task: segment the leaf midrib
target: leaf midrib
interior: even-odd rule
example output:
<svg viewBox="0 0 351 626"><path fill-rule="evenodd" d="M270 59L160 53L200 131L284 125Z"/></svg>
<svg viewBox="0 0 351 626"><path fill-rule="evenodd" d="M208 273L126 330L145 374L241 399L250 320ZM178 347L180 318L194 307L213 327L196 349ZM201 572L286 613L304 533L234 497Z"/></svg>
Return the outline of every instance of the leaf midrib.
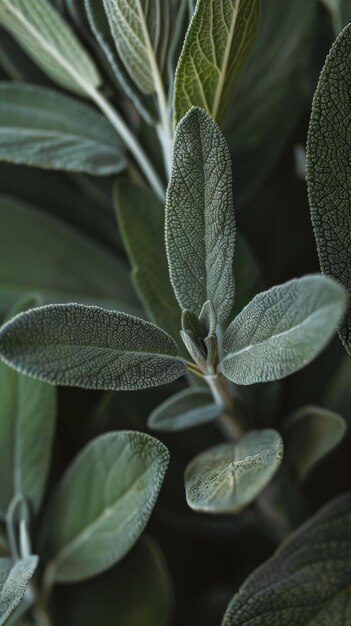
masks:
<svg viewBox="0 0 351 626"><path fill-rule="evenodd" d="M237 0L234 9L233 18L230 30L228 34L227 44L225 50L224 58L222 64L222 70L220 73L215 94L215 99L214 99L212 116L217 119L218 114L221 101L222 93L224 89L225 80L227 77L227 70L229 63L230 54L237 23L239 11L241 6L241 0ZM220 0L214 0L217 2Z"/></svg>

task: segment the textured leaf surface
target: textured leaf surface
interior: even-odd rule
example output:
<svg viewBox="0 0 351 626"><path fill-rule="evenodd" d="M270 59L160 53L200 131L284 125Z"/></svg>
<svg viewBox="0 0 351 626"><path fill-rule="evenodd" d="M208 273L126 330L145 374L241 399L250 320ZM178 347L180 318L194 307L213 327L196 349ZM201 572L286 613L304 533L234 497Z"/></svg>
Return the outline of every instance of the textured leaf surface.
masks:
<svg viewBox="0 0 351 626"><path fill-rule="evenodd" d="M2 82L0 86L0 159L14 163L54 169L83 172L94 175L107 175L121 171L127 165L123 145L116 133L112 132L111 126L104 117L86 105L78 102L53 90L21 84Z"/></svg>
<svg viewBox="0 0 351 626"><path fill-rule="evenodd" d="M43 523L42 545L51 561L49 567L54 580L64 582L82 580L105 570L121 559L128 552L144 529L154 506L168 466L169 455L166 447L154 438L139 432L120 431L103 435L87 445L66 472L50 504L47 516Z"/></svg>
<svg viewBox="0 0 351 626"><path fill-rule="evenodd" d="M5 624L11 614L19 604L26 591L29 582L38 564L38 556L31 556L13 563L10 559L0 559L0 625Z"/></svg>
<svg viewBox="0 0 351 626"><path fill-rule="evenodd" d="M130 279L127 266L97 243L42 211L9 196L0 196L1 227L0 232L0 310L5 311L20 297L27 292L39 291L46 303L56 303L72 301L99 305L135 313L140 310Z"/></svg>
<svg viewBox="0 0 351 626"><path fill-rule="evenodd" d="M182 120L177 127L174 144L172 177L167 191L166 212L166 243L171 281L177 298L181 307L199 314L202 306L207 300L211 300L220 321L224 324L233 306L235 287L233 268L235 239L235 222L232 193L232 180L230 155L224 138L219 128L204 110L193 108Z"/></svg>
<svg viewBox="0 0 351 626"><path fill-rule="evenodd" d="M148 419L148 426L151 430L160 431L177 431L203 424L218 418L222 411L221 407L213 403L212 395L207 391L203 389L190 388L180 392L172 396L156 408L150 415Z"/></svg>
<svg viewBox="0 0 351 626"><path fill-rule="evenodd" d="M314 99L308 137L307 158L307 179L312 219L322 272L337 278L351 292L351 231L349 226L351 217L351 174L350 170L351 150L350 136L351 114L351 26L347 26L335 42L328 56L322 72ZM340 336L347 350L351 353L351 308L340 330Z"/></svg>
<svg viewBox="0 0 351 626"><path fill-rule="evenodd" d="M233 598L223 619L222 626L329 626L334 625L347 626L351 620L351 595L350 591L351 573L351 495L346 495L332 502L300 528L285 542L275 555L251 575Z"/></svg>
<svg viewBox="0 0 351 626"><path fill-rule="evenodd" d="M332 337L344 313L347 300L344 289L337 283L329 278L318 275L309 275L299 279L294 279L257 295L230 324L224 336L224 348L227 354L221 365L223 373L234 382L245 385L283 378L303 367L316 357Z"/></svg>
<svg viewBox="0 0 351 626"><path fill-rule="evenodd" d="M177 347L171 337L154 325L133 316L96 307L73 304L62 304L36 308L17 316L5 324L0 331L0 353L8 364L25 374L59 385L78 386L89 389L122 390L146 388L170 382L180 377L185 371L184 363L177 358Z"/></svg>
<svg viewBox="0 0 351 626"><path fill-rule="evenodd" d="M177 69L174 96L174 112L176 124L193 105L203 108L215 119L221 119L226 111L232 92L234 82L239 71L248 54L255 36L259 15L259 2L255 0L198 0L193 18L187 34Z"/></svg>
<svg viewBox="0 0 351 626"><path fill-rule="evenodd" d="M53 9L48 0L35 0L35 2L28 2L28 0L0 0L0 23L11 32L34 60L52 79L62 86L80 94L85 94L84 83L92 87L99 87L101 80L94 64L74 34L58 13Z"/></svg>
<svg viewBox="0 0 351 626"><path fill-rule="evenodd" d="M283 446L281 438L277 432L270 429L253 431L244 436L237 444L222 444L201 453L188 465L185 474L186 498L190 507L198 511L217 513L236 513L251 502L269 482L277 470L282 460L283 452Z"/></svg>

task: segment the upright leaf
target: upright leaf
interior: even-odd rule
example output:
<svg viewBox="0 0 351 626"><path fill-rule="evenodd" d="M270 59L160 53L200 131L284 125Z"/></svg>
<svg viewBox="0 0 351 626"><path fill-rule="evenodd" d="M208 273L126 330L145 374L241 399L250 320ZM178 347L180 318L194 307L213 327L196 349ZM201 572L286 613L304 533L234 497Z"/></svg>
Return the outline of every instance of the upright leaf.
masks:
<svg viewBox="0 0 351 626"><path fill-rule="evenodd" d="M202 306L207 300L211 300L220 321L224 325L233 305L235 286L233 269L235 238L235 222L232 193L232 183L230 155L224 138L219 128L204 110L193 108L178 125L175 136L172 174L167 193L166 210L166 243L171 281L180 306L199 314Z"/></svg>
<svg viewBox="0 0 351 626"><path fill-rule="evenodd" d="M177 68L174 96L174 114L176 124L192 106L202 107L216 120L222 120L229 104L235 80L242 65L245 60L254 40L259 17L259 0L198 0L193 18L191 22Z"/></svg>
<svg viewBox="0 0 351 626"><path fill-rule="evenodd" d="M154 506L168 466L169 455L166 447L154 438L139 432L120 431L103 435L87 445L66 472L51 500L47 514L43 521L41 547L51 561L48 567L48 575L51 581L71 582L85 579L104 571L123 558L133 545L146 526Z"/></svg>
<svg viewBox="0 0 351 626"><path fill-rule="evenodd" d="M185 365L177 356L177 347L172 338L156 326L133 316L96 307L73 304L40 307L18 315L4 325L0 331L0 354L7 363L22 373L59 385L78 386L89 389L122 390L147 388L170 382L180 377L185 371Z"/></svg>
<svg viewBox="0 0 351 626"><path fill-rule="evenodd" d="M3 626L20 602L24 595L29 582L33 575L38 563L38 556L31 556L13 563L10 559L0 559L0 625Z"/></svg>
<svg viewBox="0 0 351 626"><path fill-rule="evenodd" d="M245 385L279 379L289 375L306 365L317 356L330 340L343 316L347 301L344 289L332 279L318 275L309 275L299 279L295 279L257 295L230 324L224 336L224 347L226 355L221 364L224 375L235 383Z"/></svg>
<svg viewBox="0 0 351 626"><path fill-rule="evenodd" d="M314 99L308 137L307 156L307 179L312 220L322 272L334 277L351 292L351 231L349 227L351 216L351 174L349 165L351 158L350 128L351 122L351 24L342 31L332 48L322 71ZM340 336L347 350L351 354L351 307L340 330Z"/></svg>
<svg viewBox="0 0 351 626"><path fill-rule="evenodd" d="M302 626L316 626L347 625L351 619L351 495L345 495L335 500L320 511L288 538L273 557L260 567L245 581L230 603L223 619L222 626Z"/></svg>

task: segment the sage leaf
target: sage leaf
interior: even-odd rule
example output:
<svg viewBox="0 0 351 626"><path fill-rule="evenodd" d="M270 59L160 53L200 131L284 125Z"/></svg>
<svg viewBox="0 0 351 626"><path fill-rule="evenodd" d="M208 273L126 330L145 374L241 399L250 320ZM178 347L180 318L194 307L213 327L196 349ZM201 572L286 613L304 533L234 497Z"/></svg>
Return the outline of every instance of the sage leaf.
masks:
<svg viewBox="0 0 351 626"><path fill-rule="evenodd" d="M158 441L146 434L129 431L121 431L100 436L86 446L66 472L53 496L46 516L43 521L41 545L49 560L48 576L57 582L71 582L85 579L104 571L123 558L134 544L144 529L152 512L168 466L169 454L166 447Z"/></svg>
<svg viewBox="0 0 351 626"><path fill-rule="evenodd" d="M50 78L65 88L81 95L86 95L85 85L91 88L99 87L101 80L97 68L72 31L62 18L59 13L55 11L48 0L36 0L32 3L25 0L0 0L0 24L11 32L31 57Z"/></svg>
<svg viewBox="0 0 351 626"><path fill-rule="evenodd" d="M236 227L233 207L231 166L230 155L224 138L219 128L203 109L193 108L186 115L179 124L175 133L172 174L167 192L166 209L166 244L171 282L176 296L181 307L190 310L199 315L202 306L207 300L211 300L219 320L224 326L233 306L235 287L233 265Z"/></svg>
<svg viewBox="0 0 351 626"><path fill-rule="evenodd" d="M205 389L193 387L182 391L170 397L156 408L150 415L148 419L148 426L151 430L160 431L177 431L189 428L209 422L220 416L223 410L222 407L214 403L211 393Z"/></svg>
<svg viewBox="0 0 351 626"><path fill-rule="evenodd" d="M174 96L174 115L176 124L192 106L197 106L206 110L215 120L222 121L230 101L235 80L241 67L247 56L255 37L259 16L259 0L198 0L193 18L187 33L177 69Z"/></svg>
<svg viewBox="0 0 351 626"><path fill-rule="evenodd" d="M230 603L223 619L222 626L262 626L266 624L272 626L327 626L333 624L347 624L351 618L351 596L350 591L351 569L351 496L348 494L333 501L304 524L287 539L273 557L255 571L243 584Z"/></svg>
<svg viewBox="0 0 351 626"><path fill-rule="evenodd" d="M246 506L263 490L273 477L282 461L283 453L283 445L280 435L274 430L268 429L257 431L252 431L247 434L236 444L228 443L218 445L203 452L196 456L186 469L185 475L186 498L190 507L197 511L217 513L236 513Z"/></svg>
<svg viewBox="0 0 351 626"><path fill-rule="evenodd" d="M351 118L351 26L347 26L335 42L328 56L321 74L314 98L308 136L307 157L307 180L312 220L322 272L336 278L351 292L351 238L349 224L351 213L350 191L351 187L351 176L349 166L351 151L349 138ZM340 329L340 336L348 352L351 353L351 308L348 313Z"/></svg>
<svg viewBox="0 0 351 626"><path fill-rule="evenodd" d="M10 559L0 559L0 626L4 625L12 613L19 604L25 593L29 582L33 575L38 563L38 557L34 555L13 563Z"/></svg>
<svg viewBox="0 0 351 626"><path fill-rule="evenodd" d="M58 303L72 301L99 305L135 313L139 312L140 308L131 283L127 266L102 246L41 210L14 198L0 195L0 210L2 219L0 233L0 310L5 311L27 292L40 292L45 303Z"/></svg>
<svg viewBox="0 0 351 626"><path fill-rule="evenodd" d="M87 173L94 175L107 175L120 172L126 167L125 149L116 133L111 132L111 126L102 115L96 112L88 106L53 90L29 85L1 82L0 87L0 160L38 167Z"/></svg>
<svg viewBox="0 0 351 626"><path fill-rule="evenodd" d="M327 344L333 335L345 311L347 300L345 290L335 280L316 274L293 280L256 295L253 299L231 323L224 336L224 347L226 355L221 364L224 375L232 381L244 385L275 380L285 377L305 366L316 357Z"/></svg>
<svg viewBox="0 0 351 626"><path fill-rule="evenodd" d="M351 22L351 5L349 0L322 0L323 3L330 12L333 19L334 29L337 36L343 29L343 28Z"/></svg>
<svg viewBox="0 0 351 626"><path fill-rule="evenodd" d="M43 306L18 315L4 325L0 331L0 354L7 363L19 371L33 377L59 385L79 386L88 389L132 390L156 386L175 380L185 373L185 363L177 357L177 347L172 338L156 326L137 317L96 307L73 304Z"/></svg>
<svg viewBox="0 0 351 626"><path fill-rule="evenodd" d="M338 414L320 407L311 405L303 407L292 414L284 424L284 438L286 458L291 468L299 480L303 480L314 466L327 454L333 450L341 441L345 434L347 427L345 420Z"/></svg>

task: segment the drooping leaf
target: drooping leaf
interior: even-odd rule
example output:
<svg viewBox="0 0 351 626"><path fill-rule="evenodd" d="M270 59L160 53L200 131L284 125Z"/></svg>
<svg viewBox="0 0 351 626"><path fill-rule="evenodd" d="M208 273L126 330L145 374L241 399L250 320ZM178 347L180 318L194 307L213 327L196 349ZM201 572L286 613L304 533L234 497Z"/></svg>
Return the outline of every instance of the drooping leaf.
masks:
<svg viewBox="0 0 351 626"><path fill-rule="evenodd" d="M235 239L235 220L233 207L231 165L229 152L224 138L219 128L203 109L192 108L177 126L174 144L173 163L173 170L167 193L166 210L166 244L171 281L178 301L182 308L191 310L198 315L202 306L207 300L211 300L220 322L224 325L233 305L235 288L233 268Z"/></svg>
<svg viewBox="0 0 351 626"><path fill-rule="evenodd" d="M351 159L350 136L351 110L351 26L347 26L340 35L332 47L322 71L314 99L308 137L307 156L307 179L312 220L322 272L334 277L351 292L351 240L349 224L351 216L351 177L349 164ZM351 307L340 330L340 336L347 350L351 354Z"/></svg>
<svg viewBox="0 0 351 626"><path fill-rule="evenodd" d="M216 120L221 121L225 114L231 98L234 83L240 69L247 56L255 37L259 16L259 2L255 0L198 0L195 11L184 44L177 68L174 95L174 115L176 124L193 105L204 109Z"/></svg>
<svg viewBox="0 0 351 626"><path fill-rule="evenodd" d="M101 80L97 68L72 31L57 11L55 11L48 0L36 0L32 3L25 0L0 0L0 24L10 31L33 59L52 79L60 85L79 94L86 95L85 85L91 88L99 87Z"/></svg>
<svg viewBox="0 0 351 626"><path fill-rule="evenodd" d="M198 389L193 387L173 395L155 409L150 415L148 419L148 426L151 430L160 431L176 431L189 428L209 422L220 416L223 409L213 402L212 395L205 389Z"/></svg>
<svg viewBox="0 0 351 626"><path fill-rule="evenodd" d="M243 584L230 603L223 619L222 626L314 626L347 625L351 619L351 595L350 591L351 571L351 495L345 495L335 500L320 511L288 538L273 557L255 571Z"/></svg>
<svg viewBox="0 0 351 626"><path fill-rule="evenodd" d="M245 385L279 379L289 375L306 365L317 356L330 340L343 316L347 301L345 290L335 280L316 274L289 281L257 295L230 324L224 336L224 347L226 355L221 364L224 375L235 383Z"/></svg>
<svg viewBox="0 0 351 626"><path fill-rule="evenodd" d="M217 513L236 513L249 504L266 486L271 480L281 463L283 454L283 445L280 435L271 429L252 431L245 435L237 444L229 443L218 445L199 454L188 466L185 473L186 498L190 507L197 511Z"/></svg>
<svg viewBox="0 0 351 626"><path fill-rule="evenodd" d="M52 581L71 582L85 579L104 571L123 558L133 545L144 529L152 512L168 466L169 455L166 447L158 441L146 434L128 431L104 434L87 445L66 472L51 500L47 514L43 521L41 545L49 561L48 575Z"/></svg>
<svg viewBox="0 0 351 626"><path fill-rule="evenodd" d="M79 386L88 389L122 390L147 388L173 381L185 373L185 365L177 356L177 347L172 338L156 326L137 317L96 307L73 304L63 304L40 307L18 315L3 326L0 331L0 354L7 363L22 373L59 385Z"/></svg>
<svg viewBox="0 0 351 626"><path fill-rule="evenodd" d="M39 291L46 303L57 303L71 301L93 304L135 312L140 310L130 279L127 266L101 246L48 214L18 200L7 196L0 196L1 227L0 232L0 310L5 311L20 297L27 292Z"/></svg>
<svg viewBox="0 0 351 626"><path fill-rule="evenodd" d="M38 563L38 557L33 555L24 559L22 559L14 563L9 559L0 559L0 626L4 625L23 597L27 588L29 582L33 575Z"/></svg>
<svg viewBox="0 0 351 626"><path fill-rule="evenodd" d="M322 0L323 3L330 12L333 20L334 28L336 35L337 35L342 31L345 26L351 22L351 4L349 0Z"/></svg>
<svg viewBox="0 0 351 626"><path fill-rule="evenodd" d="M126 166L125 150L117 134L111 131L111 126L103 116L84 104L50 89L22 84L0 82L0 160L45 168L83 172L94 175L107 175L119 172Z"/></svg>

